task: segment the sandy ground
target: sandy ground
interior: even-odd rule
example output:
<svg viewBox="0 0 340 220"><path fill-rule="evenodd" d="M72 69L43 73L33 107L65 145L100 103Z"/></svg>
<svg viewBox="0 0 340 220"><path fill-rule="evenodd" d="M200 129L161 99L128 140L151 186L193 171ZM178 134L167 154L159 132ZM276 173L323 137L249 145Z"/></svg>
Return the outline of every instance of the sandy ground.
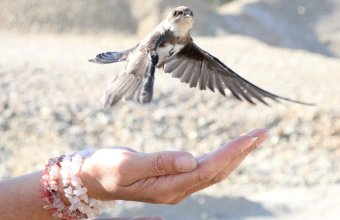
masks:
<svg viewBox="0 0 340 220"><path fill-rule="evenodd" d="M109 214L114 215L161 215L169 219L335 219L339 216L340 168L340 115L339 104L340 60L302 51L271 47L253 39L237 36L213 38L198 38L197 43L217 56L237 72L256 84L278 94L301 100L318 103L314 108L287 103L277 104L273 103L271 108L262 105L254 106L239 102L230 97L225 98L211 92L199 92L160 72L157 74L155 98L152 104L143 106L133 103L121 103L112 109L103 110L99 98L105 86L122 65L97 65L88 63L87 59L100 52L112 49L125 49L137 42L136 38L123 39L105 35L35 34L17 34L1 33L0 47L3 51L0 62L0 178L6 178L40 169L49 157L93 146L97 148L115 145L127 145L146 152L162 150L186 150L198 155L219 146L230 138L257 127L265 127L271 130L271 136L266 143L250 155L228 180L191 197L178 206L158 206L127 202L120 205Z"/></svg>
<svg viewBox="0 0 340 220"><path fill-rule="evenodd" d="M217 196L204 192L191 197L179 205L174 206L160 205L150 205L129 203L122 203L113 211L103 216L119 215L120 216L145 216L150 215L159 216L161 212L165 219L182 219L191 220L202 219L221 220L225 219L238 220L271 220L275 219L282 220L308 219L313 220L321 219L334 220L338 218L339 214L339 199L335 198L340 192L340 186L314 187L308 188L304 187L294 188L283 188L261 193L249 194L238 194L233 196L220 194Z"/></svg>

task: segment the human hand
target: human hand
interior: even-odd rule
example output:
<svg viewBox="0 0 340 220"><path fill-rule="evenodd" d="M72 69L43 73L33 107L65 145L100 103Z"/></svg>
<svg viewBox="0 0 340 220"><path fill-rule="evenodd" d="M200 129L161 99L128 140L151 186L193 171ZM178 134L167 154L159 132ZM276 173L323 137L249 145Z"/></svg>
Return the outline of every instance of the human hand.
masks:
<svg viewBox="0 0 340 220"><path fill-rule="evenodd" d="M83 166L79 174L88 190L89 196L95 198L103 200L125 200L165 204L176 204L178 203L193 193L208 187L225 179L241 162L246 157L248 153L265 140L266 136L266 130L262 129L257 129L246 135L235 138L220 148L201 156L196 159L190 154L186 152L176 151L159 152L149 154L137 152L129 148L123 147L117 147L98 150L84 162Z"/></svg>

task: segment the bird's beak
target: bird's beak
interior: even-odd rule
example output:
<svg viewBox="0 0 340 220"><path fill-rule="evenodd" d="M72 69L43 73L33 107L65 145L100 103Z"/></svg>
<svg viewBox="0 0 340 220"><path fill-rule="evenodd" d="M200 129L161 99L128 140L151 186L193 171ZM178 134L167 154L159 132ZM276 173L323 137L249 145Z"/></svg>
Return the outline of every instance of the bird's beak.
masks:
<svg viewBox="0 0 340 220"><path fill-rule="evenodd" d="M185 11L184 13L184 17L189 18L189 17L193 17L193 13L190 11Z"/></svg>

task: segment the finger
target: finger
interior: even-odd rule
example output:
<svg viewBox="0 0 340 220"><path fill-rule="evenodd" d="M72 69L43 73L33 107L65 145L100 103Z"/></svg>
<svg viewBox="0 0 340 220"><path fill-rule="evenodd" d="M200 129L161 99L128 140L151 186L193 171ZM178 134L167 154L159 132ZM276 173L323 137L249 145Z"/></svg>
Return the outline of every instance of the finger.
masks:
<svg viewBox="0 0 340 220"><path fill-rule="evenodd" d="M226 164L224 160L231 161L235 158L243 154L248 152L263 142L266 138L267 130L265 129L257 129L252 131L245 135L235 138L220 148L213 152L208 156L206 156L204 161L205 163L209 163L213 165L217 165L215 161L219 161L221 165ZM217 167L219 167L223 169L223 167L219 166Z"/></svg>
<svg viewBox="0 0 340 220"><path fill-rule="evenodd" d="M128 169L136 173L136 180L152 177L174 174L191 171L195 169L197 165L196 159L189 153L185 152L175 151L164 151L166 152L161 152L146 154L137 154L129 161L129 165ZM135 171L138 170L138 172Z"/></svg>
<svg viewBox="0 0 340 220"><path fill-rule="evenodd" d="M208 180L203 183L193 187L192 189L188 191L188 194L191 194L195 192L199 191L219 182L220 182L227 178L232 171L239 166L239 165L246 157L249 153L259 145L264 142L264 141L267 137L267 135L266 131L261 129L262 130L255 130L246 135L252 137L258 137L254 144L250 145L242 154L240 154L233 159L227 164L226 165L223 170L220 171L216 176L211 179Z"/></svg>
<svg viewBox="0 0 340 220"><path fill-rule="evenodd" d="M233 161L237 158L247 153L251 149L256 146L263 141L262 136L267 132L262 129L258 129L253 131L248 134L234 139L229 142L220 148L210 153L204 157L202 161L200 161L198 169L199 173L203 176L198 178L203 180L216 175L213 174L217 174L223 170Z"/></svg>
<svg viewBox="0 0 340 220"><path fill-rule="evenodd" d="M264 129L256 129L243 136L241 136L232 140L220 148L203 156L199 161L199 166L203 166L202 170L207 169L207 170L211 169L216 170L223 170L230 162L239 157L244 155L244 156L257 146L263 142L266 138L267 131Z"/></svg>
<svg viewBox="0 0 340 220"><path fill-rule="evenodd" d="M246 157L250 151L248 151L248 152L239 156L235 158L226 166L224 170L220 171L216 176L211 179L209 179L206 181L200 184L196 185L186 193L190 194L189 195L193 193L204 189L210 186L220 182L226 179L235 168L239 166L239 165Z"/></svg>
<svg viewBox="0 0 340 220"><path fill-rule="evenodd" d="M257 129L244 136L239 137L234 139L225 145L221 148L214 151L206 155L203 160L199 162L198 167L194 171L173 176L172 181L173 181L172 186L181 189L191 189L197 187L202 184L210 181L217 175L225 169L230 163L243 155L245 155L253 148L263 142L265 138L266 133L266 129Z"/></svg>

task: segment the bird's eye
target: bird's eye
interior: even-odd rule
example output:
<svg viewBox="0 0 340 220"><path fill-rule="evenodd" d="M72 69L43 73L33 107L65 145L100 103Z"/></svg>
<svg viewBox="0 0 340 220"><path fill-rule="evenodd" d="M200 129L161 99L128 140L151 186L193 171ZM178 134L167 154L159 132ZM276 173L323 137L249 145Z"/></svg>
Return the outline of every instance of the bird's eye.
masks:
<svg viewBox="0 0 340 220"><path fill-rule="evenodd" d="M173 16L176 17L180 15L183 15L183 11L179 11L175 10L177 11L173 11Z"/></svg>

